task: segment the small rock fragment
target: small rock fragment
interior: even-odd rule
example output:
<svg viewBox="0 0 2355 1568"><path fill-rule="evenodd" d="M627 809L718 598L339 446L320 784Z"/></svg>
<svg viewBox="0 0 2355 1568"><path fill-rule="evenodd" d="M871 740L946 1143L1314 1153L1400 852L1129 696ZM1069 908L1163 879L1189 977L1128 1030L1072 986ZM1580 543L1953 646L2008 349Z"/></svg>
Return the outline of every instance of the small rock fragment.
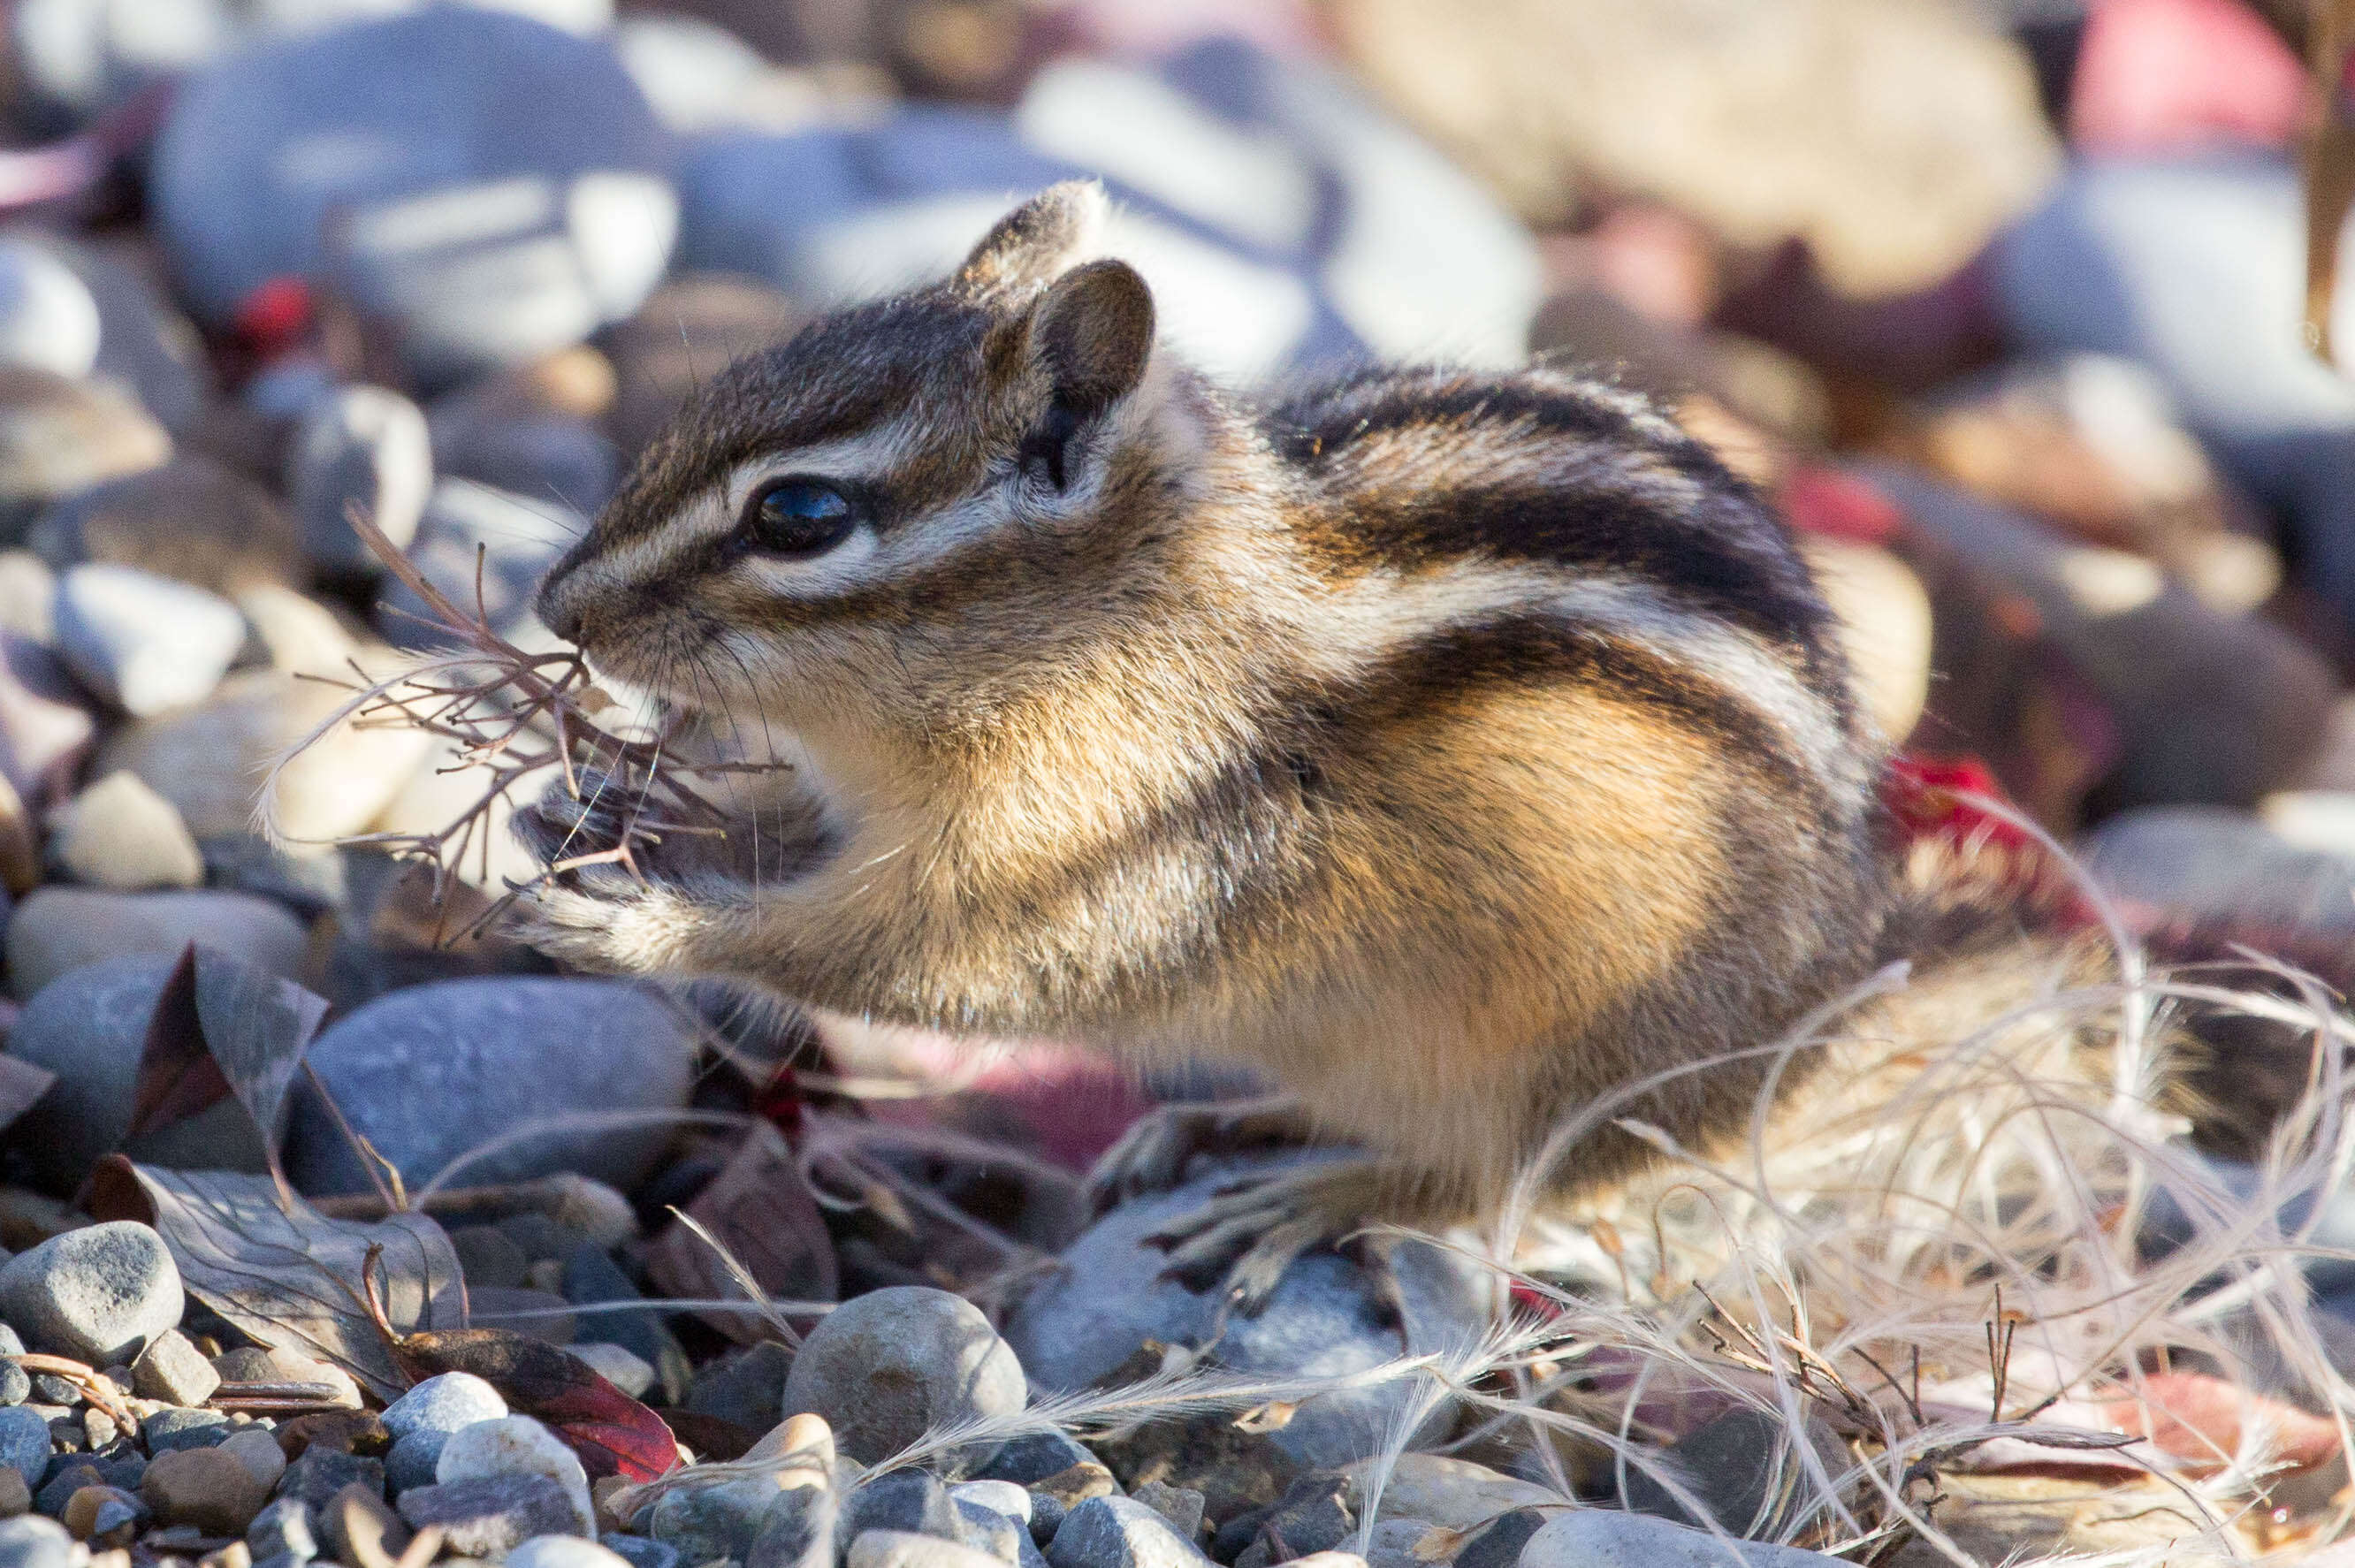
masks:
<svg viewBox="0 0 2355 1568"><path fill-rule="evenodd" d="M434 478L427 418L412 401L394 391L375 386L346 386L322 397L304 413L286 459L286 489L312 558L328 570L376 571L381 568L348 523L348 509L357 505L398 548L405 549L415 537Z"/></svg>
<svg viewBox="0 0 2355 1568"><path fill-rule="evenodd" d="M160 1235L150 1227L133 1221L112 1221L65 1232L0 1264L0 1312L31 1347L101 1366L133 1359L154 1339L177 1325L186 1307L179 1274Z"/></svg>
<svg viewBox="0 0 2355 1568"><path fill-rule="evenodd" d="M1060 1430L1021 1435L1006 1441L995 1455L975 1471L976 1478L1007 1480L1027 1488L1071 1469L1073 1466L1097 1464L1096 1456Z"/></svg>
<svg viewBox="0 0 2355 1568"><path fill-rule="evenodd" d="M96 1485L78 1488L68 1500L61 1519L69 1532L78 1540L92 1543L94 1547L127 1544L132 1531L149 1516L150 1509L140 1498L112 1485Z"/></svg>
<svg viewBox="0 0 2355 1568"><path fill-rule="evenodd" d="M1146 1506L1125 1498L1097 1497L1073 1508L1044 1552L1051 1568L1192 1568L1205 1561L1199 1550L1178 1533L1161 1515Z"/></svg>
<svg viewBox="0 0 2355 1568"><path fill-rule="evenodd" d="M0 1466L14 1469L31 1487L42 1482L54 1449L47 1419L29 1409L17 1405L0 1409Z"/></svg>
<svg viewBox="0 0 2355 1568"><path fill-rule="evenodd" d="M606 1547L576 1536L554 1534L534 1537L520 1543L506 1556L507 1568L633 1568L629 1561Z"/></svg>
<svg viewBox="0 0 2355 1568"><path fill-rule="evenodd" d="M47 859L69 880L81 885L122 891L198 887L206 871L201 851L175 806L129 771L117 771L91 785L48 817Z"/></svg>
<svg viewBox="0 0 2355 1568"><path fill-rule="evenodd" d="M1143 1483L1130 1493L1132 1499L1161 1514L1181 1536L1190 1541L1200 1541L1205 1511L1205 1494L1192 1488L1173 1487L1159 1481Z"/></svg>
<svg viewBox="0 0 2355 1568"><path fill-rule="evenodd" d="M1028 1488L1035 1498L1051 1499L1068 1510L1094 1499L1119 1495L1119 1488L1111 1470L1092 1461L1085 1461L1031 1483Z"/></svg>
<svg viewBox="0 0 2355 1568"><path fill-rule="evenodd" d="M139 1396L179 1407L199 1407L209 1399L222 1380L213 1367L176 1328L159 1335L132 1365L133 1391Z"/></svg>
<svg viewBox="0 0 2355 1568"><path fill-rule="evenodd" d="M1014 1481L1001 1479L983 1479L959 1483L949 1487L950 1496L961 1503L971 1502L1027 1524L1032 1510L1032 1495Z"/></svg>
<svg viewBox="0 0 2355 1568"><path fill-rule="evenodd" d="M1586 1508L1556 1515L1529 1540L1518 1561L1522 1568L1728 1568L1736 1560L1749 1568L1831 1568L1840 1560L1795 1547L1722 1538L1703 1531L1644 1515L1601 1508Z"/></svg>
<svg viewBox="0 0 2355 1568"><path fill-rule="evenodd" d="M638 1355L616 1343L596 1341L569 1345L566 1349L633 1399L643 1398L654 1385L655 1370Z"/></svg>
<svg viewBox="0 0 2355 1568"><path fill-rule="evenodd" d="M537 1535L571 1533L575 1519L573 1506L560 1483L545 1475L513 1473L485 1476L404 1491L397 1506L401 1520L416 1531L432 1524L444 1530L444 1550L466 1557L502 1557L524 1541Z"/></svg>
<svg viewBox="0 0 2355 1568"><path fill-rule="evenodd" d="M384 1410L381 1420L396 1441L420 1430L451 1434L479 1422L496 1421L510 1413L506 1403L495 1387L485 1380L469 1373L454 1371L422 1380Z"/></svg>
<svg viewBox="0 0 2355 1568"><path fill-rule="evenodd" d="M72 1561L72 1538L63 1527L52 1520L37 1515L28 1515L0 1521L0 1568L69 1568Z"/></svg>
<svg viewBox="0 0 2355 1568"><path fill-rule="evenodd" d="M283 1555L304 1563L319 1555L319 1546L311 1524L312 1515L307 1504L298 1499L282 1498L270 1503L252 1520L243 1538L256 1563Z"/></svg>
<svg viewBox="0 0 2355 1568"><path fill-rule="evenodd" d="M668 1545L641 1536L617 1534L602 1539L601 1543L631 1564L631 1568L679 1568L679 1554Z"/></svg>
<svg viewBox="0 0 2355 1568"><path fill-rule="evenodd" d="M196 1525L211 1537L240 1537L270 1499L270 1488L239 1457L217 1446L166 1453L151 1461L141 1485L141 1496L166 1522Z"/></svg>
<svg viewBox="0 0 2355 1568"><path fill-rule="evenodd" d="M225 1440L231 1431L228 1413L208 1410L165 1408L144 1419L141 1429L142 1441L152 1456L171 1451L212 1446Z"/></svg>
<svg viewBox="0 0 2355 1568"><path fill-rule="evenodd" d="M412 1488L436 1484L440 1455L449 1437L448 1433L423 1427L411 1432L396 1441L385 1458L387 1488L395 1496Z"/></svg>
<svg viewBox="0 0 2355 1568"><path fill-rule="evenodd" d="M1549 1513L1535 1508L1518 1508L1496 1518L1460 1546L1452 1561L1455 1568L1516 1568L1527 1541L1549 1520Z"/></svg>
<svg viewBox="0 0 2355 1568"><path fill-rule="evenodd" d="M695 1372L686 1408L699 1413L714 1415L754 1433L769 1430L783 1413L783 1392L793 1354L773 1340L762 1342L711 1361Z"/></svg>
<svg viewBox="0 0 2355 1568"><path fill-rule="evenodd" d="M28 1512L32 1507L32 1497L29 1486L22 1473L11 1466L0 1465L0 1520L12 1519Z"/></svg>
<svg viewBox="0 0 2355 1568"><path fill-rule="evenodd" d="M847 1557L847 1568L998 1568L999 1560L986 1552L962 1543L928 1535L884 1530L868 1530L853 1540Z"/></svg>
<svg viewBox="0 0 2355 1568"><path fill-rule="evenodd" d="M343 1453L313 1445L287 1467L277 1487L279 1497L296 1499L308 1505L314 1521L323 1520L328 1503L346 1487L357 1484L381 1496L384 1488L384 1463L380 1459Z"/></svg>
<svg viewBox="0 0 2355 1568"><path fill-rule="evenodd" d="M573 1451L539 1422L529 1417L514 1415L473 1423L453 1434L442 1450L436 1467L437 1479L442 1485L489 1477L538 1474L559 1484L573 1509L570 1531L595 1539L594 1512L585 1473Z"/></svg>
<svg viewBox="0 0 2355 1568"><path fill-rule="evenodd" d="M247 624L235 605L207 591L130 567L93 562L70 568L60 579L56 608L58 649L70 671L97 695L133 716L146 716L197 701L212 692L245 643Z"/></svg>
<svg viewBox="0 0 2355 1568"><path fill-rule="evenodd" d="M1028 1387L1019 1360L977 1307L954 1294L923 1286L893 1286L868 1293L842 1305L820 1322L794 1360L783 1396L787 1413L811 1412L827 1418L842 1453L863 1463L876 1463L945 1422L1018 1413L1027 1402Z"/></svg>

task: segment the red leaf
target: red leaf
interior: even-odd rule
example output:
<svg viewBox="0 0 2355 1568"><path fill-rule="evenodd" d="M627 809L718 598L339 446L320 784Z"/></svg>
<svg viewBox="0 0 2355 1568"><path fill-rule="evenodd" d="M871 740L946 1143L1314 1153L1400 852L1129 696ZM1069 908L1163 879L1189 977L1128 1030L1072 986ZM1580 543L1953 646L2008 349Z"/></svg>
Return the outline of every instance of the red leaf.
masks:
<svg viewBox="0 0 2355 1568"><path fill-rule="evenodd" d="M573 1449L591 1482L615 1474L634 1482L650 1481L678 1467L677 1441L669 1427L649 1408L628 1396L581 1360L551 1345L506 1329L464 1329L405 1335L392 1342L392 1354L404 1371L418 1381L449 1371L464 1371L483 1379L497 1389L513 1412L538 1419Z"/></svg>

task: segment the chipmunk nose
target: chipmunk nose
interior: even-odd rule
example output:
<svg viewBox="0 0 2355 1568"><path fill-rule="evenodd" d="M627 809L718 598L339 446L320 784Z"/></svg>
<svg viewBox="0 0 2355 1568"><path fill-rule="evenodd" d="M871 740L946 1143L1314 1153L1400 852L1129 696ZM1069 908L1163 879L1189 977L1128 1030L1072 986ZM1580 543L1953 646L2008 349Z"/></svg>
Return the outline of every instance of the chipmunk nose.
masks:
<svg viewBox="0 0 2355 1568"><path fill-rule="evenodd" d="M577 595L564 592L566 577L564 563L559 563L543 581L537 597L536 607L538 618L555 635L565 641L577 644L581 641L584 625L584 614Z"/></svg>

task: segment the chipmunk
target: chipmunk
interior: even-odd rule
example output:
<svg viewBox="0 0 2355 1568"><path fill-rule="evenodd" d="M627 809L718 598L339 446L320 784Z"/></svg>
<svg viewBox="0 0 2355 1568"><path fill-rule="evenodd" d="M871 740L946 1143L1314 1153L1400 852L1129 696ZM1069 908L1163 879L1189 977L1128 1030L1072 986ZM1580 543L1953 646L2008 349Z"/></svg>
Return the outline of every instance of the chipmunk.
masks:
<svg viewBox="0 0 2355 1568"><path fill-rule="evenodd" d="M1875 793L1884 751L1853 694L1833 619L1774 511L1697 441L1641 397L1554 369L1365 368L1255 406L1212 385L1157 343L1151 291L1127 264L1086 258L1104 199L1092 184L1057 186L1002 220L946 282L838 313L719 375L649 448L614 501L544 581L540 614L602 668L786 750L794 788L750 806L729 850L564 872L529 897L529 936L565 961L615 971L728 972L820 1008L973 1036L1063 1038L1139 1061L1186 1056L1240 1060L1284 1087L1281 1101L1170 1113L1135 1130L1095 1176L1103 1200L1171 1180L1198 1146L1284 1130L1363 1152L1240 1187L1165 1233L1173 1273L1199 1283L1227 1273L1250 1310L1297 1253L1380 1219L1444 1225L1491 1205L1561 1116L1644 1076L1755 1047L1876 968L1899 894ZM1636 1098L1628 1113L1694 1145L1746 1125L1766 1067L1754 1056L1674 1077ZM1566 1163L1564 1190L1611 1182L1652 1157L1645 1144L1606 1125ZM582 806L556 795L520 825L547 857L581 831Z"/></svg>

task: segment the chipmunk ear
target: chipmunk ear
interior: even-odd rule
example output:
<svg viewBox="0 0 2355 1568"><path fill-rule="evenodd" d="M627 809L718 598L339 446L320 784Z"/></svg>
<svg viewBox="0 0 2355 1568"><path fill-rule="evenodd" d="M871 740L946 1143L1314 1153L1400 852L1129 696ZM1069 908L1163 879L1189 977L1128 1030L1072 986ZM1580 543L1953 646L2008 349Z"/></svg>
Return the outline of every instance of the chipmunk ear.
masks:
<svg viewBox="0 0 2355 1568"><path fill-rule="evenodd" d="M1141 383L1153 348L1156 314L1151 293L1144 279L1124 261L1104 259L1073 268L1053 282L1029 318L1029 347L1036 363L1046 371L1051 389L1050 407L1023 447L1025 464L1040 461L1057 489L1066 486L1066 451L1074 436Z"/></svg>
<svg viewBox="0 0 2355 1568"><path fill-rule="evenodd" d="M977 297L1033 289L1050 283L1095 246L1109 205L1102 186L1093 180L1074 180L1054 185L1004 218L982 239L955 274L954 284Z"/></svg>

